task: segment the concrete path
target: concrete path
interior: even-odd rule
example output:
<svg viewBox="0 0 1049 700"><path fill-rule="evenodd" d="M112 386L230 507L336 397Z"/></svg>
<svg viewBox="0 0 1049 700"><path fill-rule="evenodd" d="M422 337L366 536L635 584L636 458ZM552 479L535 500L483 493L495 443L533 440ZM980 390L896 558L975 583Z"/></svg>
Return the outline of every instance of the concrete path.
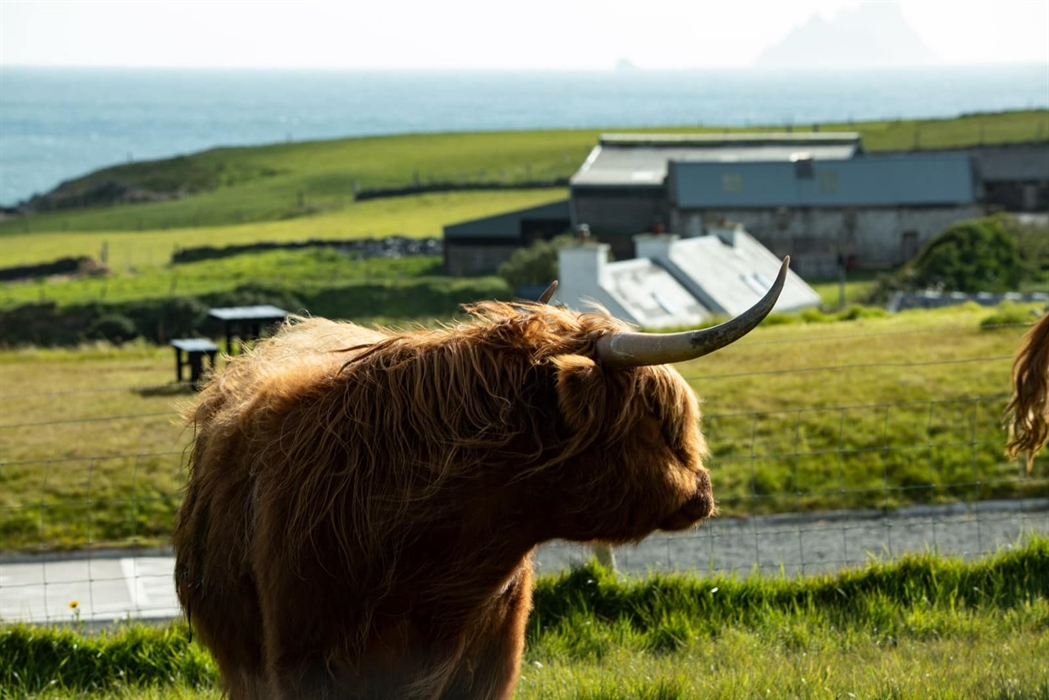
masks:
<svg viewBox="0 0 1049 700"><path fill-rule="evenodd" d="M981 556L1018 542L1027 533L1038 532L1049 537L1049 498L936 507L911 507L887 515L873 510L715 520L687 533L651 536L638 545L616 549L617 568L630 573L678 570L713 571L741 575L812 574L861 565L873 556L892 558L906 552L932 551L969 558ZM0 558L0 621L109 623L125 619L164 620L180 614L173 586L173 559L168 551L130 553L124 552L100 552L57 555L8 555ZM576 544L552 543L540 548L535 558L538 571L549 573L575 565L590 557L590 549Z"/></svg>

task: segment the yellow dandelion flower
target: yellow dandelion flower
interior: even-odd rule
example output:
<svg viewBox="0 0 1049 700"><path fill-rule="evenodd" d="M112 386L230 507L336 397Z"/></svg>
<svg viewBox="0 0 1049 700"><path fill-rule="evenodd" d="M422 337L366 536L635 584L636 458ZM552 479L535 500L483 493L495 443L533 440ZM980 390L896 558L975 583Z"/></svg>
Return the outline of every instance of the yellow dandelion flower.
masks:
<svg viewBox="0 0 1049 700"><path fill-rule="evenodd" d="M76 600L74 600L69 603L69 608L72 609L77 609L79 606L79 602Z"/></svg>

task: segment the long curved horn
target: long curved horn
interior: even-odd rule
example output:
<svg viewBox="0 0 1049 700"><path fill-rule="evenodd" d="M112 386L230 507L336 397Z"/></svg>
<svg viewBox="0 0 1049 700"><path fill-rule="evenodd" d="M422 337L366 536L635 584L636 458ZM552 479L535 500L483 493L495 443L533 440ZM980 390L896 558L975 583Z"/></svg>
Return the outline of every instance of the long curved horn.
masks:
<svg viewBox="0 0 1049 700"><path fill-rule="evenodd" d="M789 265L789 255L784 260L776 280L762 299L752 307L736 318L714 327L702 330L663 334L625 332L606 336L598 341L597 350L601 363L610 367L630 367L673 363L694 359L717 350L741 338L756 327L768 314L774 306L784 285Z"/></svg>

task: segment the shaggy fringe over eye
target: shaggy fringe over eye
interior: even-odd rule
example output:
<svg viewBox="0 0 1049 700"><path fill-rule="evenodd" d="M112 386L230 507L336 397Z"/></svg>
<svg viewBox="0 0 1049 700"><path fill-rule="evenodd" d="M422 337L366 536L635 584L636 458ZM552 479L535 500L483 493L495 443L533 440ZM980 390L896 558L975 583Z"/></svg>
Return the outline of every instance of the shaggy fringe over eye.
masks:
<svg viewBox="0 0 1049 700"><path fill-rule="evenodd" d="M1013 394L1005 410L1005 417L1009 422L1009 440L1007 444L1007 454L1013 460L1022 452L1027 452L1027 471L1030 472L1036 453L1049 442L1049 312L1025 336L1023 344L1014 362L1012 374Z"/></svg>
<svg viewBox="0 0 1049 700"><path fill-rule="evenodd" d="M559 356L596 357L596 342L605 335L630 329L626 324L601 313L579 313L549 305L485 302L466 307L473 319L434 330L376 331L320 319L293 319L275 336L235 359L205 387L187 418L195 427L196 440L190 462L192 491L204 502L205 485L240 479L243 484L236 496L249 530L242 535L248 549L261 514L280 520L279 549L269 555L293 565L321 548L315 540L323 532L344 562L353 562L353 581L347 581L347 595L366 602L373 610L360 612L366 620L393 582L417 575L399 569L399 557L419 534L418 524L452 519L465 507L455 496L467 485L496 475L505 484L535 476L575 457L596 442L620 440L656 403L671 407L661 418L682 423L666 427L670 434L697 433L698 411L680 409L695 401L684 382L672 381L667 367L600 370L610 398L606 405L594 407L589 423L564 432L552 393ZM190 529L207 526L203 518L183 522Z"/></svg>

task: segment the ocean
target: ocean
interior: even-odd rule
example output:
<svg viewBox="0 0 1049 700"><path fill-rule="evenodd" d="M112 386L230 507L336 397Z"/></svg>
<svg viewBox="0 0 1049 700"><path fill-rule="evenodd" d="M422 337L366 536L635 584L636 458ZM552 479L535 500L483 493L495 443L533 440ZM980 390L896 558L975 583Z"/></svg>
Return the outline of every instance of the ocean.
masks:
<svg viewBox="0 0 1049 700"><path fill-rule="evenodd" d="M963 113L1049 107L1049 65L854 70L846 72L778 73L745 69L697 71L521 72L376 72L269 70L114 69L0 67L0 205L9 206L54 187L62 181L108 165L190 153L212 147L401 133L589 127L598 128L680 125L776 125L893 118L952 117Z"/></svg>

